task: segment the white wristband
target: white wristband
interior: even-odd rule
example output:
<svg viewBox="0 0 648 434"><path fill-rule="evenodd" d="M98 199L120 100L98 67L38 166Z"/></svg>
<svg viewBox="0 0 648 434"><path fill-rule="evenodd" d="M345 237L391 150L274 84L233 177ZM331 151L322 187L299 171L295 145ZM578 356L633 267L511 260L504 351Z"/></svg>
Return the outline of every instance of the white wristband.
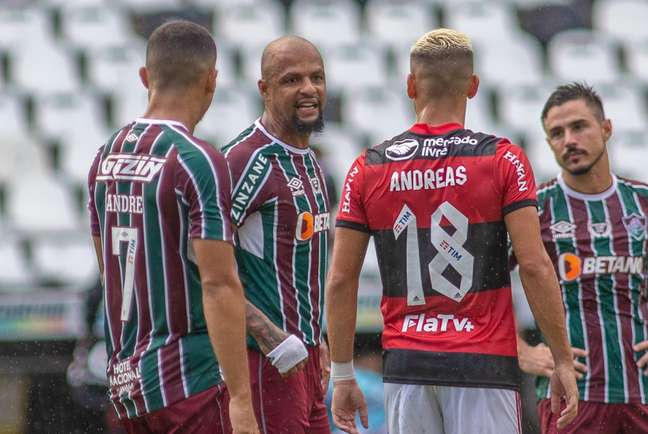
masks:
<svg viewBox="0 0 648 434"><path fill-rule="evenodd" d="M280 344L267 354L267 356L271 361L272 365L277 368L280 373L284 374L302 361L308 358L308 352L301 340L294 335L290 335L290 336L280 343Z"/></svg>
<svg viewBox="0 0 648 434"><path fill-rule="evenodd" d="M355 378L353 364L352 360L351 362L338 363L336 362L331 362L331 378L334 383L338 381L346 380L350 380Z"/></svg>

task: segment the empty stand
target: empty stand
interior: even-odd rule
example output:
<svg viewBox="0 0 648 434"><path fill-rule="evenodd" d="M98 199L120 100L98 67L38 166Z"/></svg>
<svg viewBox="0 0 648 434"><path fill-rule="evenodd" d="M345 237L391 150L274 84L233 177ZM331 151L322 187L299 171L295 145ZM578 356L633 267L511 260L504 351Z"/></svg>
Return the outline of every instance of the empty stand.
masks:
<svg viewBox="0 0 648 434"><path fill-rule="evenodd" d="M412 44L423 34L431 29L439 26L429 2L418 0L403 0L399 1L381 0L371 0L366 7L366 16L367 26L371 39L386 45L398 47Z"/></svg>
<svg viewBox="0 0 648 434"><path fill-rule="evenodd" d="M318 1L306 0L296 0L291 4L290 15L290 20L292 32L304 37L319 46L333 46L344 43L354 43L359 40L360 32L360 11L357 3L347 0L322 0Z"/></svg>
<svg viewBox="0 0 648 434"><path fill-rule="evenodd" d="M91 48L109 46L121 44L125 45L129 41L134 38L125 13L120 9L107 7L106 5L65 5L61 10L61 17L63 33L66 40L75 47L84 48Z"/></svg>
<svg viewBox="0 0 648 434"><path fill-rule="evenodd" d="M622 41L640 42L648 39L648 27L646 23L648 19L648 2L641 0L598 0L594 2L592 19L594 28L610 36Z"/></svg>

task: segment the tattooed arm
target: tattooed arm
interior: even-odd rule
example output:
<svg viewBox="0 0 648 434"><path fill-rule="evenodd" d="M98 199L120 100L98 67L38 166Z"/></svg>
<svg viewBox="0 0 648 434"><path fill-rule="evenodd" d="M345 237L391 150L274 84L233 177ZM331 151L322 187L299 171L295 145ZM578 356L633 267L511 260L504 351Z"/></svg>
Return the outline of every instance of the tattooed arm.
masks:
<svg viewBox="0 0 648 434"><path fill-rule="evenodd" d="M293 335L289 334L277 326L262 312L258 308L248 301L246 301L246 319L247 331L256 341L262 353L268 357L283 377L287 377L301 370L304 366L308 357L307 352L303 343Z"/></svg>

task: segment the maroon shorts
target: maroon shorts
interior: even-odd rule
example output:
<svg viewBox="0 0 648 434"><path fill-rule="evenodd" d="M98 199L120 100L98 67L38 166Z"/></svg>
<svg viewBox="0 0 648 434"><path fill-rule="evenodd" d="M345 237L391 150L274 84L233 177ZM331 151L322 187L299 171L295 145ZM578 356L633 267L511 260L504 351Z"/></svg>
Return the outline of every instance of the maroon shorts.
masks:
<svg viewBox="0 0 648 434"><path fill-rule="evenodd" d="M189 397L170 406L136 418L124 419L120 421L129 434L150 434L154 433L175 434L228 434L232 432L228 415L229 398L225 386L221 384Z"/></svg>
<svg viewBox="0 0 648 434"><path fill-rule="evenodd" d="M643 434L648 433L648 405L638 404L608 404L595 402L579 401L578 414L572 423L563 429L559 430L555 427L559 416L552 413L549 399L542 399L538 405L541 430L543 434L579 434L583 433L592 434Z"/></svg>
<svg viewBox="0 0 648 434"><path fill-rule="evenodd" d="M319 353L319 347L308 346L309 357L308 362L302 371L284 379L266 357L256 350L248 350L250 369L250 377L255 411L261 434L331 434L321 383L321 375Z"/></svg>

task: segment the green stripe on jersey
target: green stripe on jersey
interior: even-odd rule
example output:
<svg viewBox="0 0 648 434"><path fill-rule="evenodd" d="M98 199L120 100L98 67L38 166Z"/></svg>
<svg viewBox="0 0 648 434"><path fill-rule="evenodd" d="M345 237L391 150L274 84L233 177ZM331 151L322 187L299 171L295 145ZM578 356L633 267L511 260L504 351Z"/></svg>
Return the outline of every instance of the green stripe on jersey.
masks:
<svg viewBox="0 0 648 434"><path fill-rule="evenodd" d="M311 326L310 318L312 318L313 309L310 296L310 270L311 272L310 255L311 251L310 242L300 242L295 238L293 238L293 283L297 291L297 305L299 316L299 328L303 332L306 343L312 345L314 344L314 332ZM281 147L279 147L279 154L277 159L288 181L293 178L300 178L290 153ZM305 194L293 196L294 205L297 211L298 215L304 212L313 212Z"/></svg>
<svg viewBox="0 0 648 434"><path fill-rule="evenodd" d="M146 352L140 361L139 365L141 373L142 391L147 409L147 411L151 411L151 409L158 409L164 407L164 402L160 385L161 383L159 376L159 367L158 350L155 350Z"/></svg>
<svg viewBox="0 0 648 434"><path fill-rule="evenodd" d="M606 274L595 277L595 289L598 295L599 316L602 321L602 333L604 344L604 350L607 386L606 384L606 402L625 402L624 369L618 369L625 365L620 343L620 325L617 320L616 298L614 294L615 283L611 275ZM590 218L592 223L603 223L607 221L604 205L601 201L586 201ZM595 256L612 256L611 237L594 237L592 245Z"/></svg>
<svg viewBox="0 0 648 434"><path fill-rule="evenodd" d="M632 314L633 318L632 327L634 340L633 345L648 338L645 333L644 321L648 321L648 318L642 318L640 310L642 289L647 284L638 276L634 273L630 277L630 297L632 305ZM624 217L634 214L642 214L635 189L620 179L618 182L618 189L623 207L623 213ZM641 256L647 259L648 253L645 240L638 240L630 236L630 251L632 256ZM637 369L637 373L640 383L640 389L643 404L648 404L648 377L643 374L643 370L633 366L628 369ZM634 360L639 360L644 353L634 352Z"/></svg>

